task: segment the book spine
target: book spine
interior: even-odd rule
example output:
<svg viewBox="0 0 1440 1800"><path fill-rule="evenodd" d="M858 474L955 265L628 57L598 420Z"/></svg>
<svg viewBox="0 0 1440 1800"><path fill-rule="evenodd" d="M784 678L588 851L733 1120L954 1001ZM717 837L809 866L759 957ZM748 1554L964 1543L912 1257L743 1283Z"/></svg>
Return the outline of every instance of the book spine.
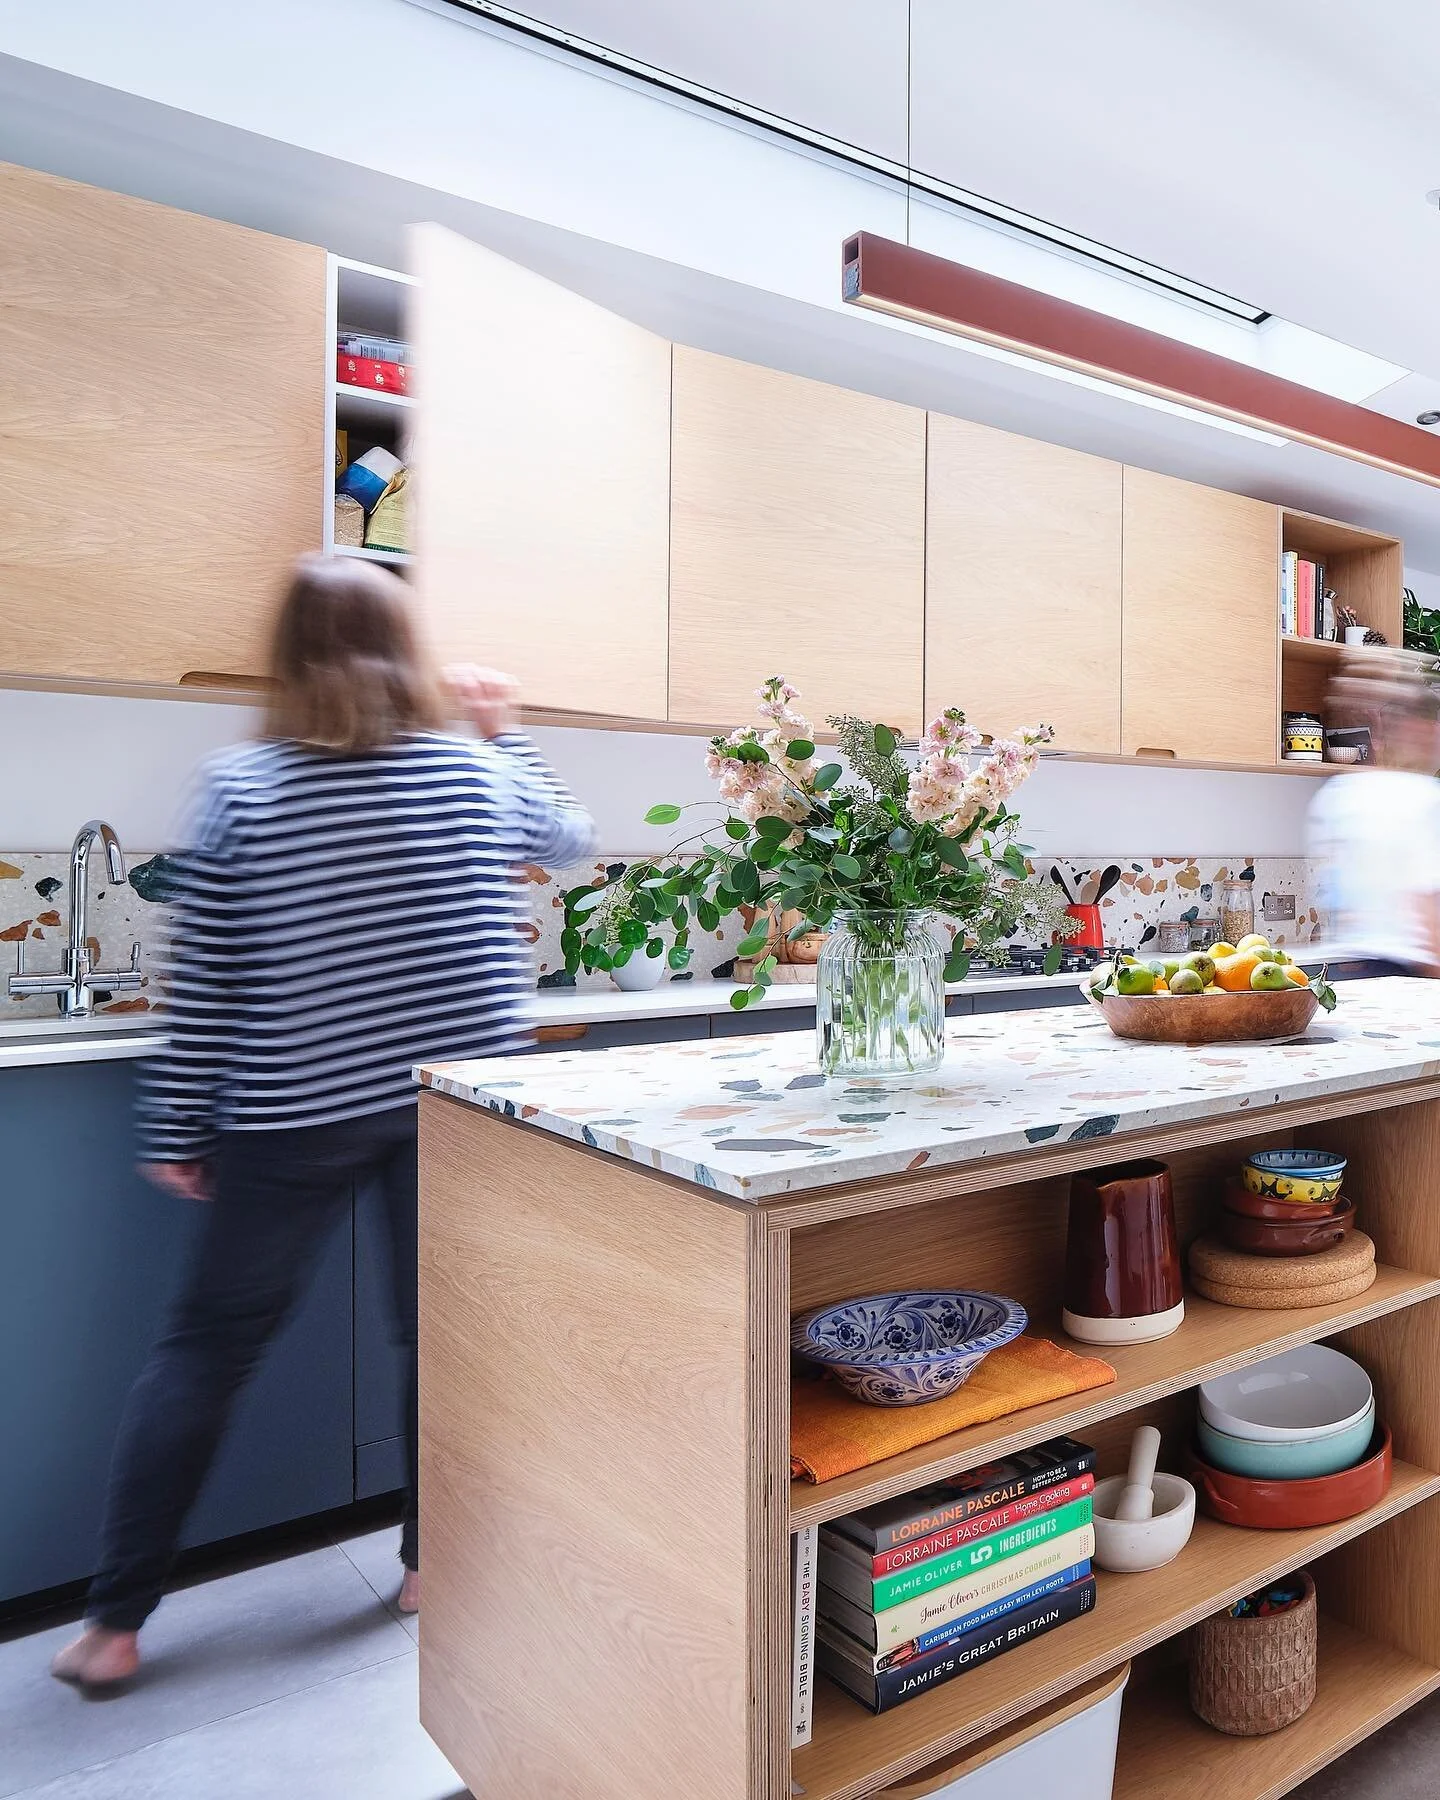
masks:
<svg viewBox="0 0 1440 1800"><path fill-rule="evenodd" d="M881 1672L876 1678L875 1711L882 1712L1022 1644L1083 1616L1095 1607L1096 1583L1091 1575L1053 1595L953 1644L918 1662Z"/></svg>
<svg viewBox="0 0 1440 1800"><path fill-rule="evenodd" d="M1036 1546L1091 1524L1093 1504L1088 1496L1016 1526L965 1545L949 1555L935 1558L872 1584L871 1603L877 1613L1009 1559Z"/></svg>
<svg viewBox="0 0 1440 1800"><path fill-rule="evenodd" d="M1307 559L1300 559L1298 566L1298 635L1307 639L1314 638L1314 565Z"/></svg>
<svg viewBox="0 0 1440 1800"><path fill-rule="evenodd" d="M1285 552L1282 558L1282 627L1286 635L1293 636L1298 635L1297 580L1297 552Z"/></svg>
<svg viewBox="0 0 1440 1800"><path fill-rule="evenodd" d="M1094 1474L1085 1474L1057 1486L1009 1503L942 1531L892 1550L879 1553L871 1559L871 1576L877 1580L949 1552L990 1533L1023 1523L1045 1512L1062 1507L1092 1493L1095 1483Z"/></svg>
<svg viewBox="0 0 1440 1800"><path fill-rule="evenodd" d="M1094 1526L1088 1525L1014 1556L999 1566L966 1577L933 1592L889 1608L874 1617L875 1649L880 1652L939 1633L953 1633L955 1621L991 1600L998 1599L1070 1565L1091 1558L1094 1548Z"/></svg>
<svg viewBox="0 0 1440 1800"><path fill-rule="evenodd" d="M817 1581L818 1527L801 1527L792 1534L793 1611L792 1698L791 1748L799 1748L810 1742L812 1724L815 1642L815 1608Z"/></svg>
<svg viewBox="0 0 1440 1800"><path fill-rule="evenodd" d="M967 1493L961 1492L942 1511L945 1516L937 1517L934 1507L918 1510L913 1514L890 1523L877 1533L860 1527L860 1540L867 1543L874 1555L1014 1501L1093 1472L1097 1463L1094 1449L1075 1444L1073 1452L1033 1468L1018 1470L1010 1479L1001 1474Z"/></svg>

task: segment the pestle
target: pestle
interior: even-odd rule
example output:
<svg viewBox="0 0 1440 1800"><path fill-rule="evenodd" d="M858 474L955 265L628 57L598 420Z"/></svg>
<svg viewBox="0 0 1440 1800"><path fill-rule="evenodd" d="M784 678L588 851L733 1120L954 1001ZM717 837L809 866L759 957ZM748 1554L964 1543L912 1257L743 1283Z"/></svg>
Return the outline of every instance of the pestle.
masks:
<svg viewBox="0 0 1440 1800"><path fill-rule="evenodd" d="M1128 1522L1142 1522L1152 1519L1154 1505L1153 1480L1161 1442L1160 1432L1151 1426L1142 1426L1136 1429L1132 1438L1127 1478L1116 1505L1115 1519Z"/></svg>

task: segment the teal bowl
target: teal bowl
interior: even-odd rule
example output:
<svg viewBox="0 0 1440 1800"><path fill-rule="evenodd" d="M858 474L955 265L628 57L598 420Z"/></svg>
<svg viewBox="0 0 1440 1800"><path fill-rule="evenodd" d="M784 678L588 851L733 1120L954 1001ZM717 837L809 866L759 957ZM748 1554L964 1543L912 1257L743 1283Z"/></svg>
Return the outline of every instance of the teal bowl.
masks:
<svg viewBox="0 0 1440 1800"><path fill-rule="evenodd" d="M1225 1472L1256 1479L1281 1480L1311 1479L1335 1474L1354 1466L1366 1452L1373 1436L1375 1411L1373 1400L1361 1418L1326 1436L1295 1441L1256 1441L1235 1437L1215 1429L1201 1416L1197 1418L1198 1437L1205 1459Z"/></svg>

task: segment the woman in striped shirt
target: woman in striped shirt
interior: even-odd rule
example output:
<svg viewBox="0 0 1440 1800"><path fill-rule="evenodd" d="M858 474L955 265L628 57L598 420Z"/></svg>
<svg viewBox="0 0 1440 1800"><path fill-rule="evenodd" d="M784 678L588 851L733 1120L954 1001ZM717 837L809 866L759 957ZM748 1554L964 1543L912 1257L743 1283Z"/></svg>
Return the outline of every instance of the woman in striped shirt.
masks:
<svg viewBox="0 0 1440 1800"><path fill-rule="evenodd" d="M361 1182L382 1193L390 1240L397 1335L410 1352L402 1609L418 1610L415 1383L417 1150L414 1063L515 1051L527 1041L523 1010L534 976L523 936L517 864L570 864L591 850L592 823L516 729L516 688L509 678L474 669L448 672L451 695L481 741L446 734L440 693L417 646L406 584L370 564L317 557L301 563L278 617L272 660L276 684L264 739L222 754L205 767L174 902L168 1051L147 1073L139 1122L145 1173L169 1194L209 1204L200 1243L166 1327L127 1402L112 1463L99 1571L89 1592L87 1630L55 1660L55 1675L93 1686L125 1679L138 1667L137 1631L157 1604L187 1515L216 1454L233 1401L299 1297Z"/></svg>

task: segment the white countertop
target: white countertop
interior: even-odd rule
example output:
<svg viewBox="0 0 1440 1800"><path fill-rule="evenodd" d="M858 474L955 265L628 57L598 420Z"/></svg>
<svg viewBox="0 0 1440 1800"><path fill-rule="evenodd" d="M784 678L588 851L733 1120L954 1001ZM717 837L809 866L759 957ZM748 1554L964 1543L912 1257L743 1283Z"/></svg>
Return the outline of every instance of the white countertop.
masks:
<svg viewBox="0 0 1440 1800"><path fill-rule="evenodd" d="M469 1104L751 1203L832 1185L970 1162L1079 1138L1098 1138L1333 1094L1367 1090L1440 1075L1440 983L1384 977L1345 983L1336 1013L1318 1016L1304 1036L1274 1043L1198 1046L1140 1044L1118 1039L1091 1007L992 1013L949 1021L944 1066L933 1075L895 1086L820 1076L809 1036L781 1034L435 1065L419 1072L426 1085Z"/></svg>
<svg viewBox="0 0 1440 1800"><path fill-rule="evenodd" d="M0 1020L0 1068L151 1056L165 1044L163 1014L100 1014L81 1024L57 1018ZM729 1014L736 984L726 980L667 981L647 993L624 993L609 986L590 989L556 988L536 991L530 1017L537 1028ZM947 985L947 994L1006 994L1077 986L1082 976L1057 974L1053 977L1015 975L993 976L972 975L965 983ZM814 1007L814 984L774 984L762 999L745 1009L746 1014ZM1308 967L1345 954L1338 946L1300 946L1297 959Z"/></svg>

